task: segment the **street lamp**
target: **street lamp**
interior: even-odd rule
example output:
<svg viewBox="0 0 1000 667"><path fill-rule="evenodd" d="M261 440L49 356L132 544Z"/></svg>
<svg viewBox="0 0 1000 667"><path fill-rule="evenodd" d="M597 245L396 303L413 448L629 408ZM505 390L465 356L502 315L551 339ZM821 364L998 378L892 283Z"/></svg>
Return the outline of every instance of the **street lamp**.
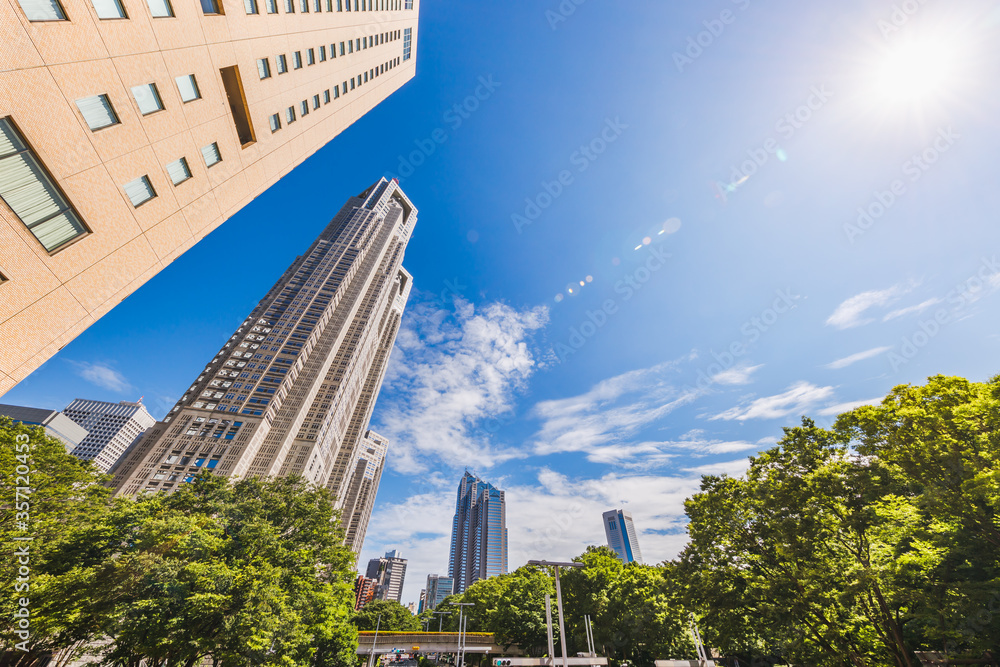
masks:
<svg viewBox="0 0 1000 667"><path fill-rule="evenodd" d="M581 568L586 566L582 563L572 562L553 562L542 560L529 560L527 564L531 565L547 567L553 567L555 572L555 582L560 633L560 639L563 662L563 667L568 667L568 661L564 620L559 571L559 567L564 567Z"/></svg>
<svg viewBox="0 0 1000 667"><path fill-rule="evenodd" d="M474 606L474 603L451 603L455 606L458 606L460 614L459 623L458 652L456 662L456 667L462 667L464 660L464 641L465 633L464 629L468 617L463 615L463 607L470 606Z"/></svg>
<svg viewBox="0 0 1000 667"><path fill-rule="evenodd" d="M442 612L437 611L433 611L432 614L440 616L439 621L439 634L442 630L443 618L444 615L449 615L453 612L448 611Z"/></svg>

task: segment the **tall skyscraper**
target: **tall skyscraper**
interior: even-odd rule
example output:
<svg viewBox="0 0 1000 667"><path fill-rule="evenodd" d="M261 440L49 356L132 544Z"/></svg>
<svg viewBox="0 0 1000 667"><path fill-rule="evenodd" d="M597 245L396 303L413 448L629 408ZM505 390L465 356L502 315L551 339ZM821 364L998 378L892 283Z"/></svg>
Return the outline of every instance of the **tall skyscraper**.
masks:
<svg viewBox="0 0 1000 667"><path fill-rule="evenodd" d="M369 579L374 579L376 583L374 595L375 599L401 601L401 596L407 565L407 560L400 557L396 549L385 553L385 557L370 559L365 576Z"/></svg>
<svg viewBox="0 0 1000 667"><path fill-rule="evenodd" d="M0 83L0 337L0 394L12 387L137 288L414 76L419 0L14 0L0 4L3 52Z"/></svg>
<svg viewBox="0 0 1000 667"><path fill-rule="evenodd" d="M83 399L76 399L65 408L64 413L76 423L87 430L88 434L71 453L82 460L92 460L101 472L108 472L126 451L146 430L157 422L141 403L124 401L116 403Z"/></svg>
<svg viewBox="0 0 1000 667"><path fill-rule="evenodd" d="M603 513L603 518L608 544L624 563L642 562L642 557L632 516L630 512L623 510L611 510Z"/></svg>
<svg viewBox="0 0 1000 667"><path fill-rule="evenodd" d="M449 575L454 581L454 593L464 592L467 587L476 581L507 573L508 549L504 492L467 471L460 482L453 526L449 563Z"/></svg>
<svg viewBox="0 0 1000 667"><path fill-rule="evenodd" d="M424 602L423 609L427 610L431 610L435 608L446 598L454 593L454 579L451 577L440 576L435 574L430 574L427 579L427 586L424 593Z"/></svg>
<svg viewBox="0 0 1000 667"><path fill-rule="evenodd" d="M348 488L356 469L375 460L368 450L385 451L386 441L367 430L411 285L411 277L402 267L404 251L417 219L417 211L395 182L382 179L360 195L349 200L305 254L298 257L195 380L164 420L154 425L117 468L114 483L118 493L171 491L204 469L236 477L251 475L301 475L314 484L325 485L337 496L337 509L343 509L352 496ZM367 491L359 490L351 517L355 552L360 550L369 515L356 507L369 505L377 489L380 463L368 478Z"/></svg>

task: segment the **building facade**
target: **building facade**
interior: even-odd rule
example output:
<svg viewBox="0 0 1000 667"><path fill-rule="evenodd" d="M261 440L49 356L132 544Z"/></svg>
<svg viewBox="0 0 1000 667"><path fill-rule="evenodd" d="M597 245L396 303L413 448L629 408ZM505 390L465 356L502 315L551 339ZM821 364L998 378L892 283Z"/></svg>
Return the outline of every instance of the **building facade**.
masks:
<svg viewBox="0 0 1000 667"><path fill-rule="evenodd" d="M603 520L608 544L624 563L643 562L635 528L631 513L624 510L611 510L603 513Z"/></svg>
<svg viewBox="0 0 1000 667"><path fill-rule="evenodd" d="M154 425L156 421L141 402L133 402L123 401L116 403L83 399L76 399L65 408L64 413L76 423L87 430L88 434L71 453L82 460L92 460L98 469L104 472L108 472L145 431Z"/></svg>
<svg viewBox="0 0 1000 667"><path fill-rule="evenodd" d="M377 584L376 579L371 579L363 575L359 575L356 580L354 589L356 597L355 606L355 610L360 610L369 602L373 600Z"/></svg>
<svg viewBox="0 0 1000 667"><path fill-rule="evenodd" d="M400 557L396 549L385 553L384 557L369 560L365 576L376 581L375 591L374 595L375 599L401 601L401 597L407 565L407 560Z"/></svg>
<svg viewBox="0 0 1000 667"><path fill-rule="evenodd" d="M345 534L345 543L357 553L363 544L383 470L388 449L388 440L368 429L347 468L350 473L345 482L341 512L341 519Z"/></svg>
<svg viewBox="0 0 1000 667"><path fill-rule="evenodd" d="M454 580L454 593L461 593L475 581L507 573L508 549L504 492L466 471L459 485L449 559L449 576Z"/></svg>
<svg viewBox="0 0 1000 667"><path fill-rule="evenodd" d="M432 610L438 606L443 600L454 593L454 579L451 577L441 576L434 574L428 575L426 588L423 593L423 610Z"/></svg>
<svg viewBox="0 0 1000 667"><path fill-rule="evenodd" d="M8 416L14 421L29 425L43 426L46 434L63 442L67 452L71 452L89 435L87 430L59 411L21 406L0 404L0 416Z"/></svg>
<svg viewBox="0 0 1000 667"><path fill-rule="evenodd" d="M3 65L0 69L0 341L0 396L150 278L414 76L419 0L14 0L0 4Z"/></svg>
<svg viewBox="0 0 1000 667"><path fill-rule="evenodd" d="M402 265L405 248L417 219L417 211L395 182L382 179L359 196L350 198L315 242L289 268L199 375L166 417L151 428L115 470L114 486L119 494L174 490L206 469L231 477L297 475L331 490L341 511L350 497L351 465L367 467L374 458L367 450L388 447L386 441L367 429L413 281ZM372 473L369 486L354 504L367 506L377 491L377 475ZM363 540L368 515L355 509L354 535Z"/></svg>

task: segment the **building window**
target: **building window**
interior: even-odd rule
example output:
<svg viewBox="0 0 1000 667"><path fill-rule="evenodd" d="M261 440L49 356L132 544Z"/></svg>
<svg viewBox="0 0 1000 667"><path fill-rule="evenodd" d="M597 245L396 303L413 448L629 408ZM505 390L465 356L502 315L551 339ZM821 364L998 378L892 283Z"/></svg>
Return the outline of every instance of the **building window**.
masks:
<svg viewBox="0 0 1000 667"><path fill-rule="evenodd" d="M355 80L353 76L350 80L350 89L353 90L354 90L355 86Z"/></svg>
<svg viewBox="0 0 1000 667"><path fill-rule="evenodd" d="M285 73L288 71L287 64L286 56L284 54L276 55L277 70L279 74Z"/></svg>
<svg viewBox="0 0 1000 667"><path fill-rule="evenodd" d="M247 14L258 14L259 12L256 0L244 0L245 10Z"/></svg>
<svg viewBox="0 0 1000 667"><path fill-rule="evenodd" d="M321 4L321 0L314 0L314 6L313 8L315 12L321 12L322 10Z"/></svg>
<svg viewBox="0 0 1000 667"><path fill-rule="evenodd" d="M354 52L354 40L349 40L347 43L348 49L348 53L350 54Z"/></svg>
<svg viewBox="0 0 1000 667"><path fill-rule="evenodd" d="M414 4L413 0L405 0L405 4L404 9L407 10L412 10L414 5Z"/></svg>
<svg viewBox="0 0 1000 667"><path fill-rule="evenodd" d="M152 17L173 17L174 14L169 0L147 0L150 11Z"/></svg>
<svg viewBox="0 0 1000 667"><path fill-rule="evenodd" d="M319 108L320 104L320 96L317 94L313 96L313 108L314 110Z"/></svg>
<svg viewBox="0 0 1000 667"><path fill-rule="evenodd" d="M340 85L338 84L334 86L334 99L335 99L339 98L340 94ZM346 89L346 81L345 83L345 91Z"/></svg>
<svg viewBox="0 0 1000 667"><path fill-rule="evenodd" d="M144 175L123 185L123 189L134 207L137 207L157 196L147 176Z"/></svg>
<svg viewBox="0 0 1000 667"><path fill-rule="evenodd" d="M167 164L166 169L170 177L172 182L175 186L191 178L192 174L188 164L186 158L182 157Z"/></svg>
<svg viewBox="0 0 1000 667"><path fill-rule="evenodd" d="M345 42L341 41L339 51L341 56L345 56Z"/></svg>
<svg viewBox="0 0 1000 667"><path fill-rule="evenodd" d="M91 0L97 14L100 19L122 19L127 18L125 11L119 0Z"/></svg>
<svg viewBox="0 0 1000 667"><path fill-rule="evenodd" d="M267 13L272 14L278 14L277 4L277 0L266 0L266 9Z"/></svg>
<svg viewBox="0 0 1000 667"><path fill-rule="evenodd" d="M269 62L267 58L257 59L257 64L259 76L260 79L265 79L271 77Z"/></svg>
<svg viewBox="0 0 1000 667"><path fill-rule="evenodd" d="M89 232L55 184L49 173L29 148L9 118L0 118L0 197L44 247L50 253Z"/></svg>
<svg viewBox="0 0 1000 667"><path fill-rule="evenodd" d="M306 53L307 55L307 65L315 65L315 52L313 48L309 48Z"/></svg>
<svg viewBox="0 0 1000 667"><path fill-rule="evenodd" d="M189 74L174 78L178 88L182 101L186 103L200 98L201 96L197 83L193 74Z"/></svg>
<svg viewBox="0 0 1000 667"><path fill-rule="evenodd" d="M220 74L239 140L243 149L255 142L255 135L238 67L234 65L220 70Z"/></svg>
<svg viewBox="0 0 1000 667"><path fill-rule="evenodd" d="M281 123L279 114L276 113L271 115L269 119L271 131L273 133L281 129Z"/></svg>
<svg viewBox="0 0 1000 667"><path fill-rule="evenodd" d="M95 96L89 97L76 100L76 104L89 128L93 131L114 125L120 122L113 108L107 95L103 94Z"/></svg>
<svg viewBox="0 0 1000 667"><path fill-rule="evenodd" d="M331 97L330 90L328 89L326 90L325 90L323 94L324 100L324 104L326 104L330 102L331 101Z"/></svg>
<svg viewBox="0 0 1000 667"><path fill-rule="evenodd" d="M326 53L326 47L324 44L323 46L319 47L319 58L320 62L324 62L327 58Z"/></svg>
<svg viewBox="0 0 1000 667"><path fill-rule="evenodd" d="M303 100L300 104L301 116L306 116L309 112L309 106L307 100Z"/></svg>
<svg viewBox="0 0 1000 667"><path fill-rule="evenodd" d="M210 167L222 161L221 156L217 142L214 142L201 148L201 152L205 162L206 167Z"/></svg>
<svg viewBox="0 0 1000 667"><path fill-rule="evenodd" d="M66 15L57 0L19 0L19 3L28 21L43 21L66 20Z"/></svg>
<svg viewBox="0 0 1000 667"><path fill-rule="evenodd" d="M155 84L150 83L132 87L131 90L133 96L142 115L147 115L164 109L161 99L156 88Z"/></svg>
<svg viewBox="0 0 1000 667"><path fill-rule="evenodd" d="M406 28L404 31L403 54L403 62L409 59L411 55L411 44L412 28Z"/></svg>
<svg viewBox="0 0 1000 667"><path fill-rule="evenodd" d="M301 0L301 10L303 13L307 13L310 11L309 7L308 0Z"/></svg>
<svg viewBox="0 0 1000 667"><path fill-rule="evenodd" d="M222 7L219 0L199 0L204 14L209 15L223 15Z"/></svg>
<svg viewBox="0 0 1000 667"><path fill-rule="evenodd" d="M301 52L297 51L293 53L293 68L298 69L302 68L302 63Z"/></svg>
<svg viewBox="0 0 1000 667"><path fill-rule="evenodd" d="M285 0L285 5L286 13L294 13L295 11L294 4L294 0Z"/></svg>
<svg viewBox="0 0 1000 667"><path fill-rule="evenodd" d="M286 109L286 120L288 124L294 123L296 119L296 115L295 111L294 106L291 106Z"/></svg>

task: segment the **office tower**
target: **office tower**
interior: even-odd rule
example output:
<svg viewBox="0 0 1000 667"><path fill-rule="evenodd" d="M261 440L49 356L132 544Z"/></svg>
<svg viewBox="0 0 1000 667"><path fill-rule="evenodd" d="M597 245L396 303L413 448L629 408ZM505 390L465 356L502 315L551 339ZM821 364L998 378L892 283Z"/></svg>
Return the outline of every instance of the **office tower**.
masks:
<svg viewBox="0 0 1000 667"><path fill-rule="evenodd" d="M76 399L65 408L64 413L76 423L87 430L88 434L71 453L82 460L92 460L98 469L107 473L132 444L148 429L157 422L141 403L124 401L116 403L83 399Z"/></svg>
<svg viewBox="0 0 1000 667"><path fill-rule="evenodd" d="M631 513L623 510L611 510L603 513L603 518L608 544L624 563L643 562Z"/></svg>
<svg viewBox="0 0 1000 667"><path fill-rule="evenodd" d="M453 525L449 563L449 575L454 581L454 593L461 593L475 581L507 573L507 562L508 550L504 492L466 471L460 483Z"/></svg>
<svg viewBox="0 0 1000 667"><path fill-rule="evenodd" d="M347 479L341 511L341 519L345 534L345 544L357 553L363 544L383 469L388 447L388 440L369 429L354 454L346 470L353 471Z"/></svg>
<svg viewBox="0 0 1000 667"><path fill-rule="evenodd" d="M216 355L211 359L167 416L153 427L116 469L114 484L118 493L171 491L207 468L220 475L299 475L334 492L339 510L347 499L351 461L366 461L375 440L365 437L412 281L402 264L405 248L418 214L396 182L382 179L359 196L350 198L304 255L298 257ZM368 515L362 512L353 531L363 539ZM377 476L372 477L365 505L376 493Z"/></svg>
<svg viewBox="0 0 1000 667"><path fill-rule="evenodd" d="M371 559L368 564L365 577L376 581L374 598L384 600L394 600L400 602L407 564L407 560L400 557L395 549L386 553L384 557Z"/></svg>
<svg viewBox="0 0 1000 667"><path fill-rule="evenodd" d="M420 592L419 601L416 614L420 614L425 610L425 605L426 589L422 589Z"/></svg>
<svg viewBox="0 0 1000 667"><path fill-rule="evenodd" d="M67 452L72 452L88 435L87 430L59 411L12 405L0 404L0 416L8 416L14 421L29 425L42 426L46 434L63 442Z"/></svg>
<svg viewBox="0 0 1000 667"><path fill-rule="evenodd" d="M354 589L356 597L355 610L360 610L369 602L374 599L377 582L375 579L371 579L363 575L359 575L356 580Z"/></svg>
<svg viewBox="0 0 1000 667"><path fill-rule="evenodd" d="M13 386L136 289L414 76L419 0L14 0L0 4L3 52L0 93L0 339L0 395Z"/></svg>
<svg viewBox="0 0 1000 667"><path fill-rule="evenodd" d="M432 610L438 606L442 601L454 592L454 579L451 577L440 576L435 574L430 574L427 579L427 585L424 595L424 610Z"/></svg>

